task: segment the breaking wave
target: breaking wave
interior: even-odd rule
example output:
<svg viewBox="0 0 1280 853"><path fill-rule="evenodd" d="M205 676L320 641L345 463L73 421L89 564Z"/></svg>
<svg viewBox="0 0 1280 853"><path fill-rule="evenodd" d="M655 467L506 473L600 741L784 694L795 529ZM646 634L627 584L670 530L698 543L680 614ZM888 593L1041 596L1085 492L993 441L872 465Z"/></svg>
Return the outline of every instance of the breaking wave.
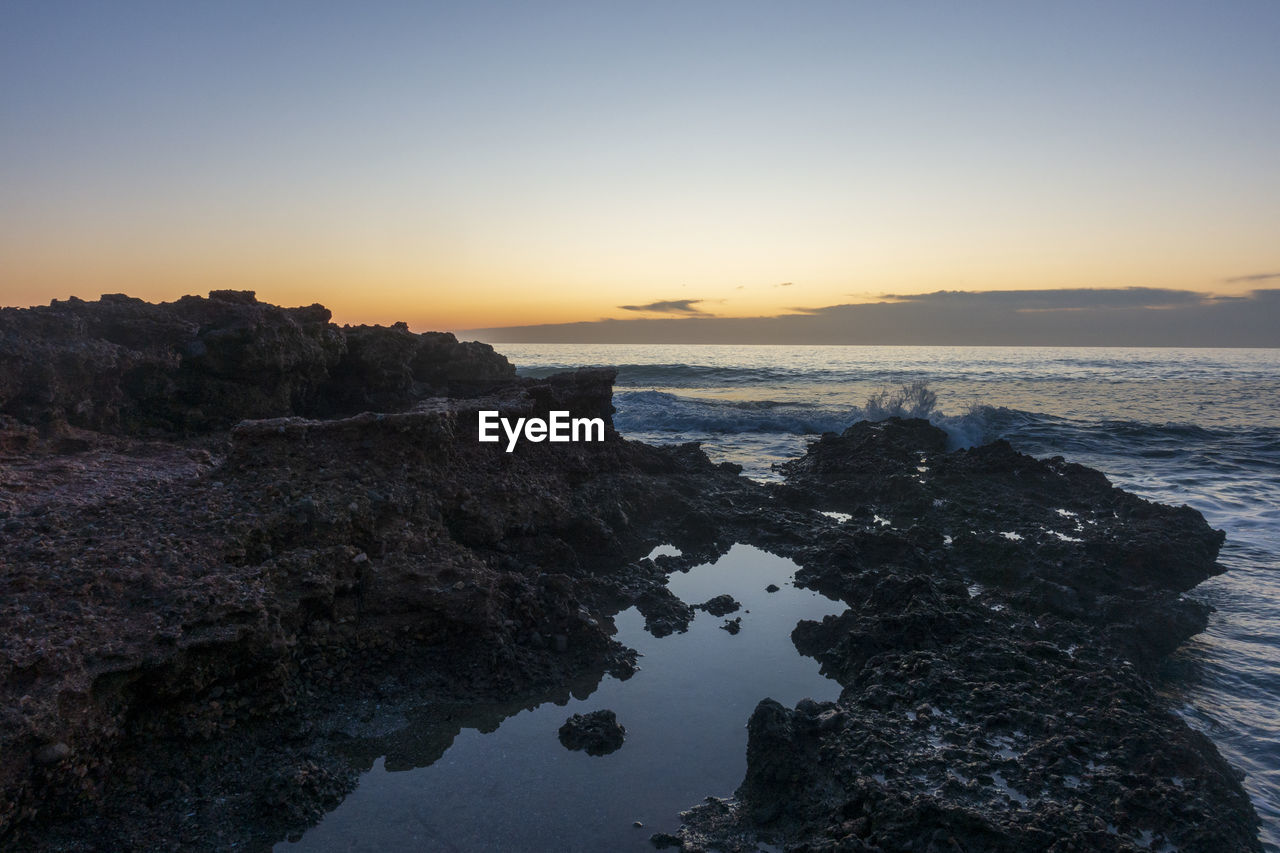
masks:
<svg viewBox="0 0 1280 853"><path fill-rule="evenodd" d="M780 402L767 400L733 401L687 397L659 391L616 392L615 401L618 411L614 422L621 433L690 433L723 434L768 432L800 435L839 431L861 418L858 410L826 408L813 404Z"/></svg>
<svg viewBox="0 0 1280 853"><path fill-rule="evenodd" d="M879 421L892 417L929 417L934 411L936 396L922 380L903 385L899 390L882 389L871 395L862 407L825 407L820 404L766 400L731 400L690 397L659 391L625 391L615 394L617 409L615 424L622 433L701 433L705 434L774 433L803 435L842 431L851 424L861 420Z"/></svg>

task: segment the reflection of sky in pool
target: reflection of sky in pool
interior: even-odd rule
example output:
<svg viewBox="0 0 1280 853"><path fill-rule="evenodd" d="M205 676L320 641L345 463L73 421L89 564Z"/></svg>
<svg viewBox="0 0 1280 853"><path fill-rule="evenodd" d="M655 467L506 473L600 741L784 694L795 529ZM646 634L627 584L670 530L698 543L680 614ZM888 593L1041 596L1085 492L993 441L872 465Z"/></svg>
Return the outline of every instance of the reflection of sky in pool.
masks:
<svg viewBox="0 0 1280 853"><path fill-rule="evenodd" d="M804 697L830 701L840 693L837 684L820 676L816 661L799 656L789 638L797 622L844 610L840 604L790 585L796 564L749 546L737 545L716 563L671 575L670 590L691 605L726 592L741 602L742 631L734 636L719 628L726 619L698 611L688 632L658 639L643 631L643 618L632 608L615 617L619 641L640 651L640 671L624 683L606 676L595 693L562 706L546 703L506 719L491 733L465 728L439 760L425 768L388 773L381 757L350 796L297 844L278 844L276 850L375 851L571 850L651 850L649 834L678 827L678 813L710 795L729 796L745 773L746 722L758 701L769 696L790 707ZM600 758L564 749L556 733L569 714L611 708L628 731L625 744L616 752ZM771 582L782 587L776 594L764 591Z"/></svg>

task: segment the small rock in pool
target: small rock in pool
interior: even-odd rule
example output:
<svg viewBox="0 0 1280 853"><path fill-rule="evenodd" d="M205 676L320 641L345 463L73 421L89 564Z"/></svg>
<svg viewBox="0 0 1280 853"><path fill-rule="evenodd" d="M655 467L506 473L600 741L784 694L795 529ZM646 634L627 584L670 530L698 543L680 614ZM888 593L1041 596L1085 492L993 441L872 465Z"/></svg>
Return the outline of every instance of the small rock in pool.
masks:
<svg viewBox="0 0 1280 853"><path fill-rule="evenodd" d="M625 736L625 728L617 722L615 713L610 710L599 710L585 714L574 714L559 728L559 741L569 750L585 750L589 755L600 756L612 753L622 746Z"/></svg>
<svg viewBox="0 0 1280 853"><path fill-rule="evenodd" d="M775 584L770 583L766 588L766 592L770 593L774 593L780 591L780 587Z"/></svg>
<svg viewBox="0 0 1280 853"><path fill-rule="evenodd" d="M724 624L719 627L734 635L738 634L741 629L741 617L730 620L726 620Z"/></svg>
<svg viewBox="0 0 1280 853"><path fill-rule="evenodd" d="M713 616L723 616L736 611L741 608L741 604L728 594L721 594L693 607L697 609L701 609Z"/></svg>

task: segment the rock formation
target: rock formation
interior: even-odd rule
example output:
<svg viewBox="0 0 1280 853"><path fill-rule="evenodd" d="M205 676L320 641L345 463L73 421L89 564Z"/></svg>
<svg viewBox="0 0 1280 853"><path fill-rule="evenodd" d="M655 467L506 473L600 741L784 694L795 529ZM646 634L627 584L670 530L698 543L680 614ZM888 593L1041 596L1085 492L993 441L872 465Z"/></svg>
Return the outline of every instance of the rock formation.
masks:
<svg viewBox="0 0 1280 853"><path fill-rule="evenodd" d="M47 429L63 424L117 434L199 433L228 427L243 419L291 416L334 416L367 410L398 411L429 394L463 390L514 377L514 368L486 344L460 343L448 333L413 334L402 323L392 327L336 327L325 307L283 308L258 302L252 291L213 291L208 298L188 296L171 303L153 304L119 294L105 295L93 303L74 298L31 309L0 308L0 412Z"/></svg>
<svg viewBox="0 0 1280 853"><path fill-rule="evenodd" d="M1163 656L1204 626L1206 609L1181 595L1213 572L1222 536L1192 510L1155 505L1113 488L1101 474L1059 459L1033 460L1003 443L948 453L942 433L922 420L863 423L824 437L785 469L786 482L764 487L712 462L694 445L656 448L627 440L612 428L612 370L589 370L525 380L488 347L400 327L335 327L323 307L285 309L258 303L251 293L221 292L157 306L118 295L0 314L0 845L12 850L211 849L268 845L315 822L349 790L363 765L335 745L360 736L400 767L438 759L462 723L449 716L423 744L380 735L380 715L471 704L483 727L544 699L587 691L607 672L626 678L636 657L612 639L612 616L634 604L655 636L686 629L694 609L667 590L666 577L748 542L799 562L796 582L842 599L844 614L796 626L792 640L844 687L836 703L762 701L748 722L748 770L735 799L706 801L663 844L745 850L765 841L796 850L1127 850L1162 842L1183 850L1257 850L1256 817L1239 783L1210 742L1172 714L1150 680ZM607 423L604 442L484 444L475 441L480 410L525 418L565 409ZM720 595L699 606L722 617L738 605ZM659 543L675 543L681 557L641 558Z"/></svg>
<svg viewBox="0 0 1280 853"><path fill-rule="evenodd" d="M841 435L828 434L784 468L788 481L775 489L775 504L848 513L807 542L774 545L802 565L795 582L836 595L849 606L843 614L797 625L792 640L845 688L835 703L800 702L793 710L763 699L749 720L748 772L733 801L712 800L685 814L686 825L672 842L690 849L733 849L749 838L785 843L788 850L1134 850L1163 845L1184 851L1259 850L1256 817L1233 772L1206 737L1175 716L1148 679L1163 656L1204 626L1208 608L1179 595L1219 569L1214 562L1223 537L1192 509L1158 506L1112 487L1100 473L1056 459L1035 460L1001 443L948 453L943 432L921 420L854 424Z"/></svg>
<svg viewBox="0 0 1280 853"><path fill-rule="evenodd" d="M618 723L614 712L610 710L600 710L584 714L573 714L560 728L558 734L560 742L569 750L584 750L590 755L597 756L610 754L622 746L625 738L625 727Z"/></svg>

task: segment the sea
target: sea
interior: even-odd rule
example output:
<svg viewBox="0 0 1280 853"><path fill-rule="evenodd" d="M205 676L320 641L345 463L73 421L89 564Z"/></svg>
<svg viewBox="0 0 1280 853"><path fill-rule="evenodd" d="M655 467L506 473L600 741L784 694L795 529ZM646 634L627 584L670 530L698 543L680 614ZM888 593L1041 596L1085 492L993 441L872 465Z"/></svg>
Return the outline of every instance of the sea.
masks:
<svg viewBox="0 0 1280 853"><path fill-rule="evenodd" d="M1263 824L1262 839L1267 851L1280 851L1280 349L656 345L498 345L524 376L539 376L587 365L617 366L615 426L627 437L655 443L699 441L712 460L737 462L746 475L764 481L780 478L775 464L799 454L821 432L842 430L859 419L880 419L893 414L924 415L947 432L955 449L1004 438L1020 451L1038 457L1061 456L1103 471L1114 484L1155 502L1190 505L1228 535L1219 557L1224 573L1201 584L1190 594L1215 608L1207 629L1175 653L1161 687L1185 721L1206 734L1242 776ZM936 398L931 409L920 392L921 382Z"/></svg>
<svg viewBox="0 0 1280 853"><path fill-rule="evenodd" d="M711 459L738 463L746 476L765 481L780 479L776 464L798 455L821 433L892 415L925 416L945 431L955 449L1001 438L1034 457L1060 456L1102 470L1114 484L1157 502L1191 505L1228 534L1219 559L1225 571L1189 593L1214 607L1207 630L1186 643L1170 658L1158 685L1177 715L1210 738L1239 774L1261 818L1264 848L1280 853L1280 349L1217 349L499 344L521 375L536 377L585 366L616 366L615 425L626 437L659 444L699 441ZM280 853L339 850L652 850L649 834L678 827L678 813L708 795L730 796L745 773L746 720L756 701L768 695L790 705L802 698L834 699L840 688L795 651L788 637L797 620L841 611L840 604L793 586L795 563L740 543L717 561L671 577L672 592L691 604L727 592L743 603L740 634L721 630L724 621L699 612L687 633L658 638L646 633L635 608L616 615L617 639L640 652L640 672L623 682L609 676L564 695L535 697L499 711L448 709L380 722L387 736L352 742L352 761L363 770L358 788L315 827L274 847ZM567 751L556 738L569 713L612 709L628 730L624 747L605 757Z"/></svg>

